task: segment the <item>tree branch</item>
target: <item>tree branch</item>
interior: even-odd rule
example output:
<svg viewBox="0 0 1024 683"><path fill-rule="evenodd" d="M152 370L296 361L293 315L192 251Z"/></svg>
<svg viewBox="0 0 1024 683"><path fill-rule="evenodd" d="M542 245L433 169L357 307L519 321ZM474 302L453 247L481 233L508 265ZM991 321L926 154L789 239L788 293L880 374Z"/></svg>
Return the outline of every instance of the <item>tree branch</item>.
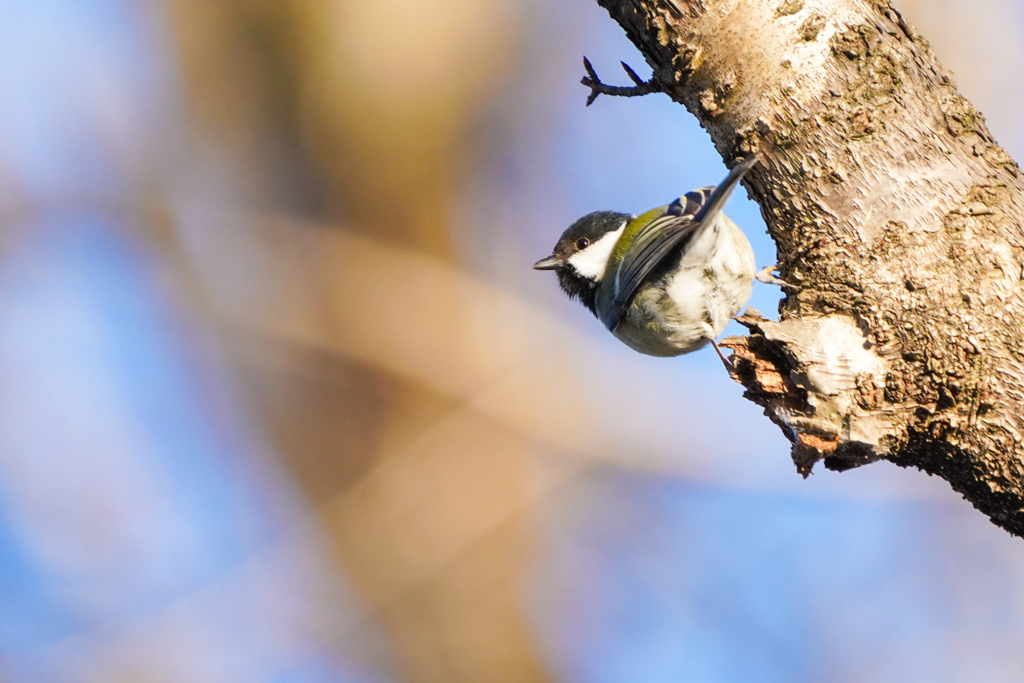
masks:
<svg viewBox="0 0 1024 683"><path fill-rule="evenodd" d="M792 458L805 477L820 459L828 469L843 470L882 458L941 476L996 523L1017 536L1024 533L1024 188L1017 164L994 141L978 111L962 96L927 44L885 0L597 0L625 30L658 75L661 89L696 115L727 162L759 150L766 160L745 181L778 246L781 279L801 285L787 291L776 323L752 313L742 319L752 334L723 343L733 349L738 379L793 443Z"/></svg>
<svg viewBox="0 0 1024 683"><path fill-rule="evenodd" d="M606 94L611 96L634 97L662 91L661 87L653 78L649 81L644 81L626 62L620 62L622 67L633 82L635 86L613 86L603 83L598 76L588 58L584 56L583 63L588 75L581 79L581 84L591 88L591 92L586 102L586 106L590 106L600 94Z"/></svg>

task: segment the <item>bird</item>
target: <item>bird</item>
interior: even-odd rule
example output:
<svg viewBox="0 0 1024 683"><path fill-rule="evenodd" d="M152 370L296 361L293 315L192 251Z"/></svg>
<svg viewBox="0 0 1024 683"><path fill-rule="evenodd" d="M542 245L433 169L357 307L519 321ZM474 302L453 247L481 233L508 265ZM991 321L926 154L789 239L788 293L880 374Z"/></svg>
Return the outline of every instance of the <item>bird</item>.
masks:
<svg viewBox="0 0 1024 683"><path fill-rule="evenodd" d="M734 167L720 185L698 188L663 206L657 207L638 216L612 211L594 211L577 220L563 232L550 255L534 263L533 269L555 271L561 290L591 311L614 336L639 353L661 357L671 357L693 352L710 343L729 372L733 369L715 340L750 297L754 280L786 285L772 274L774 266L757 271L753 250L744 232L722 211L731 193L743 176L761 160L758 154L751 154Z"/></svg>

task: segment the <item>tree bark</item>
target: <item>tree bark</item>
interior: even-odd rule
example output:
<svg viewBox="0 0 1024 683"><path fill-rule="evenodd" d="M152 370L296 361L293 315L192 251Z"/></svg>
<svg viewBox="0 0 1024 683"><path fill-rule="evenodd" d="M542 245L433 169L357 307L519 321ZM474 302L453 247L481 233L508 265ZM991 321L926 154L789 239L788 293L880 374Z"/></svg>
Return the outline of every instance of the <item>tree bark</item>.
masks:
<svg viewBox="0 0 1024 683"><path fill-rule="evenodd" d="M652 83L695 114L728 164L758 149L765 159L745 180L777 244L781 278L790 283L775 323L750 312L743 319L752 335L725 341L734 351L737 379L793 443L792 458L805 477L819 459L828 469L843 470L882 458L942 477L995 523L1015 535L1024 535L1024 299L1024 195L1018 166L991 136L981 115L959 92L925 40L884 0L597 0L625 30L653 68Z"/></svg>

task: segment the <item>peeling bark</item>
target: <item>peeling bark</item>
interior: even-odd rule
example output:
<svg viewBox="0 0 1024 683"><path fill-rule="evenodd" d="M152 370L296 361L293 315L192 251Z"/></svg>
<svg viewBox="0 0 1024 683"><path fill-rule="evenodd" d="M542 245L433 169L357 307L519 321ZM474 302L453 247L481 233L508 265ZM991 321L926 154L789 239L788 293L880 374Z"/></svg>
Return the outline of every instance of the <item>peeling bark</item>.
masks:
<svg viewBox="0 0 1024 683"><path fill-rule="evenodd" d="M1015 535L1024 535L1024 219L1024 195L1018 166L991 136L980 113L960 94L926 41L884 0L597 0L625 30L655 71L651 81L697 116L729 163L758 149L766 159L745 181L777 244L781 278L795 285L781 304L777 323L750 312L743 320L752 335L723 343L733 349L738 381L793 443L793 460L805 477L819 459L829 469L844 470L882 458L939 475L997 524Z"/></svg>

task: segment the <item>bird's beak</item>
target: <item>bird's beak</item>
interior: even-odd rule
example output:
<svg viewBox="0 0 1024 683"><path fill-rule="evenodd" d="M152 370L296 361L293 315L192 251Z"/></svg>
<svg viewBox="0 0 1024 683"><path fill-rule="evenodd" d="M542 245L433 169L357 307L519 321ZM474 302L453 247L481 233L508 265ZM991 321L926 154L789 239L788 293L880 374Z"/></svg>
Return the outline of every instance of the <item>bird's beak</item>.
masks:
<svg viewBox="0 0 1024 683"><path fill-rule="evenodd" d="M532 267L537 270L554 270L560 268L563 264L562 260L558 257L553 255L544 258L536 262Z"/></svg>

